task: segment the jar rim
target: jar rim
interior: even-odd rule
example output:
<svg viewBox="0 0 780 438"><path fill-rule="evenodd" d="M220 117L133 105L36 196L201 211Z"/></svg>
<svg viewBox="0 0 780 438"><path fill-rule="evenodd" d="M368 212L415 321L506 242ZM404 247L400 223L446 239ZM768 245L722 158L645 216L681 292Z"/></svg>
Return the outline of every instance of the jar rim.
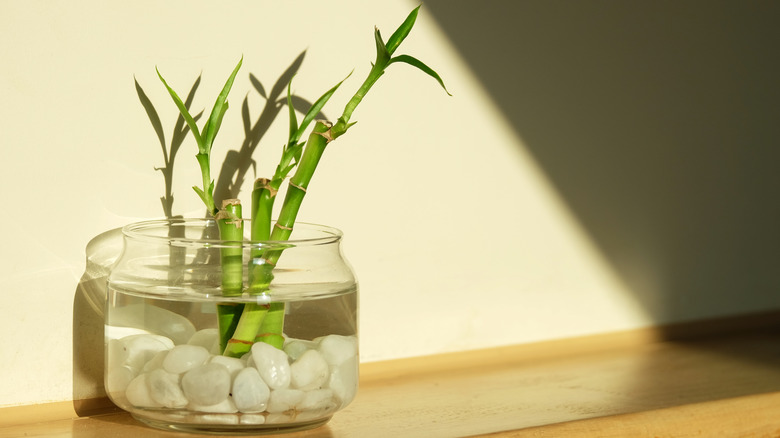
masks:
<svg viewBox="0 0 780 438"><path fill-rule="evenodd" d="M174 227L216 227L216 221L212 218L171 218L167 219L159 219L147 220L131 223L122 227L122 233L125 238L153 242L180 245L197 245L220 246L227 243L231 243L230 247L235 247L235 242L239 242L243 246L259 246L263 247L282 246L286 247L293 246L310 246L327 244L338 242L343 236L343 232L337 228L318 224L303 222L296 222L294 229L301 229L317 234L312 236L293 238L286 240L249 240L233 241L210 238L181 237L151 233L150 230ZM249 222L250 218L241 220Z"/></svg>

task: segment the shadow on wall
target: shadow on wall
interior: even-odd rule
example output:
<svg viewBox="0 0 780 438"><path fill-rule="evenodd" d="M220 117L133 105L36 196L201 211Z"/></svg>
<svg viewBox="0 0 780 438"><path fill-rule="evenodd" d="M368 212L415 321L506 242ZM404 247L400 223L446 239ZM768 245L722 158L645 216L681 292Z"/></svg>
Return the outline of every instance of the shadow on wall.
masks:
<svg viewBox="0 0 780 438"><path fill-rule="evenodd" d="M652 319L661 323L780 308L780 120L780 58L777 54L779 2L687 1L622 2L618 1L512 1L431 0L424 3L503 112L565 202Z"/></svg>

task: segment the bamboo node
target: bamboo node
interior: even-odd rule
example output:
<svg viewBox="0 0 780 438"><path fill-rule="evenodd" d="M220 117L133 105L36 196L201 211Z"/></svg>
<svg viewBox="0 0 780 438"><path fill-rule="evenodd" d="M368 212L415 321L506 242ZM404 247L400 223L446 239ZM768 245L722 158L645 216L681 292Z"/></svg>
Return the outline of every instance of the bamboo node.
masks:
<svg viewBox="0 0 780 438"><path fill-rule="evenodd" d="M278 190L273 188L271 184L271 180L267 178L257 178L254 184L254 189L263 189L269 191L269 197L273 198L277 194Z"/></svg>
<svg viewBox="0 0 780 438"><path fill-rule="evenodd" d="M294 183L291 181L289 181L288 184L293 187L298 189L305 193L307 193L307 189L304 187Z"/></svg>
<svg viewBox="0 0 780 438"><path fill-rule="evenodd" d="M233 344L237 343L242 344L249 344L249 345L253 344L253 342L239 339L231 338L228 342L228 344Z"/></svg>
<svg viewBox="0 0 780 438"><path fill-rule="evenodd" d="M236 216L236 215L229 212L225 209L226 202L231 200L227 200L223 202L223 209L221 210L214 216L215 220L224 220L226 225L233 225L238 229L241 225L243 219ZM238 204L226 204L229 205L240 205L240 201Z"/></svg>
<svg viewBox="0 0 780 438"><path fill-rule="evenodd" d="M325 138L326 140L326 144L330 143L331 141L335 140L335 139L332 134L331 129L334 125L332 123L326 120L318 120L315 122L321 123L327 127L328 129L324 132L313 132Z"/></svg>
<svg viewBox="0 0 780 438"><path fill-rule="evenodd" d="M334 140L330 129L326 130L328 131L322 132L315 132L315 134L317 134L325 138L326 140L326 145Z"/></svg>
<svg viewBox="0 0 780 438"><path fill-rule="evenodd" d="M277 222L274 226L283 230L292 231L293 229L292 227L288 227L281 225Z"/></svg>

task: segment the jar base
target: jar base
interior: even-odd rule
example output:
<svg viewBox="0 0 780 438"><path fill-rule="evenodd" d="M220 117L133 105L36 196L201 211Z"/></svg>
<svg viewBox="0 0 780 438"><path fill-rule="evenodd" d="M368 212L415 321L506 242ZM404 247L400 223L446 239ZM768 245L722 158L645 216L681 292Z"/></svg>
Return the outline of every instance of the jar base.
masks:
<svg viewBox="0 0 780 438"><path fill-rule="evenodd" d="M227 436L228 435L233 436L250 435L255 436L297 432L316 428L321 426L328 422L331 417L320 418L316 420L304 422L269 424L240 424L236 425L222 424L211 424L181 423L156 419L147 418L134 414L130 414L137 420L144 424L154 428L170 431Z"/></svg>

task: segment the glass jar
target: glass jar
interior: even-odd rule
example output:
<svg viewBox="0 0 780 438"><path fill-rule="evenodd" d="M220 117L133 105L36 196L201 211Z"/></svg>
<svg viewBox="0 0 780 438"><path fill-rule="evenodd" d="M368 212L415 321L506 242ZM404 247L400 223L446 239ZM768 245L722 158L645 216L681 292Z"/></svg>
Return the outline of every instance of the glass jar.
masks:
<svg viewBox="0 0 780 438"><path fill-rule="evenodd" d="M124 249L109 277L105 321L106 347L105 388L112 401L139 420L154 427L186 431L234 434L256 434L300 430L322 425L354 398L358 387L357 281L340 248L342 233L335 228L297 223L289 241L222 241L214 219L174 219L141 222L123 227ZM233 286L239 281L239 288L222 286L229 275Z"/></svg>

